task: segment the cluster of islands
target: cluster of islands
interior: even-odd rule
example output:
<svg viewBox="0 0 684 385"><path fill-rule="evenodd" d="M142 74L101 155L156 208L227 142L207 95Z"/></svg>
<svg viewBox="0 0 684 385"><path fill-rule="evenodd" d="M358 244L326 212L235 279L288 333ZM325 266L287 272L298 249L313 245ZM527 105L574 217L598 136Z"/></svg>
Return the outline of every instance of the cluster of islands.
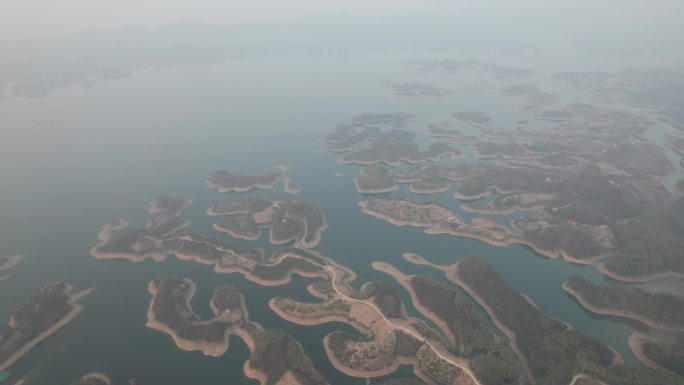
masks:
<svg viewBox="0 0 684 385"><path fill-rule="evenodd" d="M650 109L646 114L586 103L557 104L558 97L528 83L502 87L500 92L516 101L527 117L511 128L497 128L486 111L450 111L441 123L425 123L417 132L418 116L408 113L362 114L337 127L323 139L326 147L341 163L360 170L353 183L360 195L357 210L392 225L419 227L427 233L474 239L496 246L525 245L543 256L593 266L611 280L601 284L575 275L558 287L588 312L680 335L684 332L684 297L676 293L648 291L634 284L665 277L684 278L684 179L668 182L678 170L665 151L684 156L684 132L666 132L661 146L648 136L662 123L684 130L683 73L679 67L648 71L626 70L619 73L560 73L553 78L605 99ZM484 256L454 256L454 264L438 265L407 250L403 260L431 273L410 274L385 261L370 261L372 267L388 279L357 284L354 270L315 250L328 227L324 211L312 203L279 198L243 197L201 208L213 220L214 237L191 231L191 223L182 216L194 200L173 195L160 195L149 204L147 222L132 226L125 218L105 222L90 253L96 259L163 262L170 257L211 267L218 274L239 274L258 286L281 286L291 282L293 274L310 280L307 290L315 300L279 295L267 301L270 309L285 321L300 325L347 324L356 332L333 331L320 341L333 367L349 376L370 379L394 373L404 364L412 367L415 377L388 381L384 385L684 385L684 337L677 340L634 331L627 343L641 363L628 363L617 350L549 315L500 276ZM263 385L321 385L329 383L298 340L288 332L266 328L248 316L249 298L228 283L215 288L208 305L213 316L202 318L190 306L199 284L182 276L162 275L148 283L147 327L165 335L180 349L217 357L227 353L231 335L242 339L249 350L243 373ZM66 282L49 283L13 313L0 338L0 374L33 348L73 320L83 308L78 302L95 288L77 292ZM281 182L285 193L298 194L301 187L286 175L288 166L277 165L278 172L251 175L222 169L211 174L205 185L230 197L260 189L273 189ZM496 78L529 78L533 71L472 61L413 61L407 64L422 74L475 70ZM396 95L410 100L449 97L452 91L418 83L387 83ZM112 385L108 374L92 372L74 380L71 385ZM224 240L259 241L265 229L274 252L256 246L238 247ZM8 270L23 260L21 255L0 258L0 271ZM423 199L424 195L446 193L453 205ZM418 135L424 134L433 142L424 148ZM404 184L412 195L395 196ZM473 162L456 162L471 151ZM409 316L408 305L420 314Z"/></svg>

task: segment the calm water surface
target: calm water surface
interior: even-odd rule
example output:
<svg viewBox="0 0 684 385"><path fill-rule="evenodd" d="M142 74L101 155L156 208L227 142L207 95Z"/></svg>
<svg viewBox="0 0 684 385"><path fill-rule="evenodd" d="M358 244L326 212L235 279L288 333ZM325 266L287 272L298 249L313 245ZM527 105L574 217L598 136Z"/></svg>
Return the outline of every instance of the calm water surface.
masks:
<svg viewBox="0 0 684 385"><path fill-rule="evenodd" d="M217 168L252 173L273 171L272 164L284 163L293 167L289 174L303 189L297 197L275 190L250 194L270 198L288 198L312 202L322 208L330 224L317 250L358 272L357 287L367 281L389 278L370 267L376 259L391 263L405 273L442 275L429 268L413 266L400 257L409 250L440 264L452 263L467 255L484 255L512 286L528 295L549 315L563 319L576 328L616 348L629 361L635 361L625 341L635 327L616 320L587 313L560 288L564 279L579 274L599 283L605 280L594 268L541 257L524 246L497 248L478 241L424 234L419 228L398 227L363 214L356 203L367 198L355 191L352 181L359 167L338 164L335 154L315 154L324 136L336 126L363 112L408 112L418 114L419 122L410 128L420 135L419 143L428 144L421 127L446 120L453 111L486 111L494 117L494 124L509 127L526 116L518 111L519 103L500 94L501 86L519 83L538 83L543 91L561 93L561 102L597 101L547 77L557 71L579 69L618 69L622 66L609 60L589 64L563 61L562 55L552 62L539 55L480 58L538 70L534 78L495 80L472 73L420 75L400 63L410 58L469 58L450 53L404 53L277 56L155 71L136 71L129 79L101 83L90 89L72 87L55 91L47 97L32 99L10 99L0 103L0 176L0 255L26 254L24 262L8 272L13 277L0 283L0 320L7 321L13 311L46 284L60 279L82 289L95 285L96 291L84 301L84 312L13 366L13 381L26 376L27 384L66 384L87 371L109 372L117 385L135 376L140 384L256 384L242 375L242 365L250 353L240 339L232 337L228 353L215 359L177 349L168 335L145 328L149 281L164 273L192 278L199 287L192 306L201 317L211 317L208 304L213 288L227 283L238 287L245 295L251 318L265 327L288 330L300 340L316 365L335 384L364 384L366 380L349 378L333 368L325 356L321 339L334 330L354 331L342 323L303 328L281 319L266 306L269 299L283 294L312 299L305 287L313 281L296 277L290 285L268 288L251 283L238 274L215 274L209 267L173 259L163 262L98 261L89 255L101 225L114 218L130 219L132 226L144 226L148 202L160 194L174 194L195 200L184 216L192 222L191 229L239 246L273 248L262 239L256 242L239 241L213 231L205 211L210 205L240 200L248 194L219 194L205 187L203 181ZM458 92L451 98L412 102L394 98L380 78L398 82L420 81L456 90L473 85L483 86L479 92ZM469 218L453 195L456 184L446 193L415 198L439 201ZM403 367L390 377L412 377L411 367ZM404 186L387 196L396 197L410 195ZM466 158L456 162L475 162L471 151L463 146ZM666 127L649 134L652 141L659 141ZM410 314L420 316L409 304Z"/></svg>

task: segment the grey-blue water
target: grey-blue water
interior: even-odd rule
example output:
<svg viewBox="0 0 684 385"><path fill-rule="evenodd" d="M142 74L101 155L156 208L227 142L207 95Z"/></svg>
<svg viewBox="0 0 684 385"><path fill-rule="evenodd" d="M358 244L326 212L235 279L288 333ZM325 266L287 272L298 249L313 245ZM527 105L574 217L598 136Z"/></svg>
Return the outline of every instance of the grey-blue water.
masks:
<svg viewBox="0 0 684 385"><path fill-rule="evenodd" d="M406 273L438 274L429 268L413 266L402 259L402 252L415 252L437 263L452 263L467 255L484 255L510 284L533 299L543 311L616 348L629 361L635 361L625 341L634 328L620 320L590 315L564 293L560 284L576 273L599 283L605 280L594 268L541 257L523 246L499 248L478 241L424 234L419 228L397 227L362 213L356 203L367 198L355 191L353 181L359 167L338 164L335 154L316 154L321 139L336 126L363 112L415 112L420 120L410 128L422 136L424 124L443 122L454 111L486 111L493 116L495 125L510 126L526 115L519 111L519 103L499 93L502 86L518 83L538 83L543 91L559 93L561 102L594 101L591 97L547 78L556 71L591 69L616 70L624 66L618 60L590 57L536 54L475 58L536 69L535 78L497 80L473 73L420 75L402 64L406 59L472 59L452 52L382 53L273 56L162 70L139 70L127 79L99 83L88 90L77 86L58 90L43 98L11 98L0 103L0 255L25 254L24 262L6 273L12 277L0 283L0 321L6 322L14 310L47 283L58 280L68 281L80 289L95 286L96 291L83 301L85 309L76 319L12 366L10 382L26 377L26 384L66 384L87 371L102 371L111 375L116 385L136 377L139 385L254 384L241 373L249 351L239 339L233 337L229 351L219 359L177 349L169 336L145 327L149 280L166 273L195 279L199 290L192 304L199 315L209 317L208 301L215 286L230 283L244 292L251 318L265 327L288 330L302 343L317 367L335 384L364 384L366 379L352 379L333 369L322 349L322 337L333 330L353 330L342 323L303 328L282 320L266 306L271 297L287 294L309 299L306 287L312 280L295 278L290 285L267 288L251 283L238 274L216 274L207 266L170 259L164 262L102 261L88 255L102 224L123 217L137 227L145 224L148 203L159 194L174 194L195 200L185 214L194 230L240 246L273 248L262 240L255 242L238 241L213 231L205 211L210 205L239 200L247 194L220 194L204 186L204 180L217 168L252 174L270 171L275 163L291 165L290 175L303 189L297 197L275 190L249 194L309 201L322 208L330 224L317 250L358 272L357 286L370 280L390 278L370 268L373 261L387 261ZM474 84L484 87L478 92L457 92L453 97L437 100L408 101L395 98L387 87L379 82L382 77L397 82L420 81L455 91ZM456 210L461 203L453 198L454 184L449 192L415 198L438 201ZM388 196L397 197L410 195L404 186ZM463 147L466 158L457 162L474 162L471 150ZM411 368L403 367L395 376L412 376ZM667 128L663 127L651 135L656 142ZM420 315L409 305L413 316Z"/></svg>

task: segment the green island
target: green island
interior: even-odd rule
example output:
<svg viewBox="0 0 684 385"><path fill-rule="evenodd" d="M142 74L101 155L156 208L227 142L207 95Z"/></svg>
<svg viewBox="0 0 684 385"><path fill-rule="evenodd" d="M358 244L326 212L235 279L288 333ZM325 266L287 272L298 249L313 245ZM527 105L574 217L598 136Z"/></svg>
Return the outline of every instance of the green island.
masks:
<svg viewBox="0 0 684 385"><path fill-rule="evenodd" d="M514 78L524 78L532 76L534 72L533 70L508 66L492 63L485 63L473 60L410 60L407 64L415 68L419 74L428 74L434 72L439 72L447 74L451 74L463 71L474 70L481 74L485 74L499 79Z"/></svg>
<svg viewBox="0 0 684 385"><path fill-rule="evenodd" d="M621 359L614 351L594 339L568 327L565 323L547 316L525 297L512 288L495 272L483 257L467 257L454 266L444 268L447 276L469 293L486 311L497 326L511 339L515 352L524 363L535 383L540 385L561 384L569 384L579 375L585 375L593 379L613 385L682 384L684 379L661 370L656 370L637 365L621 365Z"/></svg>
<svg viewBox="0 0 684 385"><path fill-rule="evenodd" d="M293 181L283 173L268 173L256 175L249 175L239 174L224 170L220 170L212 173L206 182L207 186L218 191L223 193L234 192L246 192L255 189L272 189L277 182L282 182L284 191L293 194L298 194L301 188ZM282 170L282 167L277 167Z"/></svg>
<svg viewBox="0 0 684 385"><path fill-rule="evenodd" d="M556 101L557 95L542 92L537 86L526 84L516 84L518 85L507 86L502 88L502 92L506 95L519 100L527 104L527 109L530 109L530 106L539 107L550 104Z"/></svg>
<svg viewBox="0 0 684 385"><path fill-rule="evenodd" d="M388 165L397 165L402 161L410 163L419 163L427 160L436 161L446 156L456 159L462 156L460 151L446 143L434 143L426 150L421 150L415 140L416 134L406 130L396 128L394 120L387 118L376 125L354 122L349 125L339 125L334 132L326 136L327 151L338 153L346 153L338 161L343 164L353 164L364 165L378 163L384 163ZM402 122L412 122L413 116L403 114L395 114L400 117ZM391 123L393 128L389 130L382 129Z"/></svg>
<svg viewBox="0 0 684 385"><path fill-rule="evenodd" d="M386 283L374 282L364 284L358 293L348 285L354 277L353 272L333 263L326 267L328 279L309 285L309 292L324 301L312 303L289 297L275 297L269 303L271 309L286 320L303 325L316 325L331 322L344 322L355 328L361 335L354 335L344 332L334 332L324 337L324 346L329 359L338 370L355 377L376 377L392 373L402 364L412 365L417 376L428 384L443 385L458 383L471 384L482 384L474 373L469 360L457 356L448 351L439 335L422 321L406 315L401 298L394 287Z"/></svg>
<svg viewBox="0 0 684 385"><path fill-rule="evenodd" d="M373 267L390 275L409 291L413 303L422 314L438 324L446 338L447 349L454 354L469 360L475 376L484 385L519 384L518 364L513 356L500 345L485 320L458 289L446 285L429 276L406 276L387 263L375 262Z"/></svg>
<svg viewBox="0 0 684 385"><path fill-rule="evenodd" d="M479 127L487 124L491 122L491 117L485 112L479 111L474 112L456 112L451 114L451 117L455 119L462 124L466 124Z"/></svg>
<svg viewBox="0 0 684 385"><path fill-rule="evenodd" d="M684 201L680 193L674 195L661 181L675 170L660 146L645 141L640 135L654 126L652 121L631 113L576 103L558 109L541 111L537 114L553 121L552 128L545 130L522 130L482 129L485 135L494 138L496 142L477 142L472 145L485 155L503 158L502 162L452 166L422 165L402 172L378 167L364 169L356 182L359 191L368 193L393 191L400 183L410 183L414 192L434 192L448 190L450 181L458 181L458 190L455 195L466 211L485 214L507 214L517 211L528 211L526 215L514 221L504 234L479 230L463 224L453 212L447 215L452 218L449 223L438 213L448 210L432 203L418 204L405 199L362 201L365 212L398 224L425 227L431 233L444 233L481 239L494 245L524 244L549 257L561 257L573 263L594 264L605 274L622 281L643 281L658 277L684 275L684 266L677 250L684 248ZM494 195L487 203L475 202L488 195ZM431 219L428 210L437 216Z"/></svg>
<svg viewBox="0 0 684 385"><path fill-rule="evenodd" d="M422 171L425 166L417 166L405 172L398 172L382 165L376 164L372 164L362 167L359 177L355 178L355 183L357 191L361 193L368 194L384 193L396 190L398 184L409 184L409 188L411 192L416 193L428 194L446 191L450 188L449 182L429 172Z"/></svg>
<svg viewBox="0 0 684 385"><path fill-rule="evenodd" d="M328 384L326 380L315 368L299 343L285 331L265 330L258 324L249 320L243 297L233 286L226 285L216 288L210 302L215 318L208 320L202 320L193 312L190 302L196 291L194 282L188 279L167 276L163 276L151 282L149 288L153 296L148 311L148 327L159 330L171 335L179 348L186 350L199 350L208 355L221 356L228 348L228 337L234 334L243 339L252 353L244 368L246 376L259 380L264 385L291 383L306 385Z"/></svg>
<svg viewBox="0 0 684 385"><path fill-rule="evenodd" d="M267 258L263 249L242 250L196 233L178 233L179 228L174 228L173 232L160 234L147 228L143 229L126 229L129 224L126 220L114 220L104 225L98 236L100 242L91 249L91 255L99 259L125 259L135 262L139 262L149 259L161 262L171 255L179 259L214 266L215 271L221 273L242 273L247 279L265 286L288 284L292 274L310 277L325 277L324 267L328 260L313 252L296 248L284 249L273 253Z"/></svg>
<svg viewBox="0 0 684 385"><path fill-rule="evenodd" d="M606 315L630 318L656 328L678 331L684 331L684 300L680 297L665 293L650 293L635 287L615 284L609 284L598 286L594 285L584 277L575 276L567 280L563 285L564 290L578 300L584 307L593 312Z"/></svg>
<svg viewBox="0 0 684 385"><path fill-rule="evenodd" d="M400 83L388 84L392 89L395 95L400 98L408 100L435 99L444 98L453 95L453 91L446 89L419 82L412 82L410 83Z"/></svg>
<svg viewBox="0 0 684 385"><path fill-rule="evenodd" d="M660 67L649 70L642 70L627 68L616 73L598 72L567 72L554 75L554 79L567 82L578 89L586 90L605 99L623 102L625 101L634 106L638 107L655 109L657 118L669 123L677 129L684 130L684 94L681 87L684 82L684 65Z"/></svg>
<svg viewBox="0 0 684 385"><path fill-rule="evenodd" d="M214 224L214 230L227 233L234 237L249 240L258 240L262 228L270 229L270 242L274 244L284 244L292 241L297 247L308 248L314 247L319 243L321 236L327 225L324 215L318 207L308 203L283 200L268 201L258 198L248 198L236 203L212 206L206 213L211 216L221 216L220 221Z"/></svg>
<svg viewBox="0 0 684 385"><path fill-rule="evenodd" d="M0 337L0 373L8 368L41 342L72 321L81 311L83 307L77 303L91 292L93 288L73 294L73 286L64 282L56 282L42 288L37 294L32 297L20 308L13 313L9 321L7 328Z"/></svg>

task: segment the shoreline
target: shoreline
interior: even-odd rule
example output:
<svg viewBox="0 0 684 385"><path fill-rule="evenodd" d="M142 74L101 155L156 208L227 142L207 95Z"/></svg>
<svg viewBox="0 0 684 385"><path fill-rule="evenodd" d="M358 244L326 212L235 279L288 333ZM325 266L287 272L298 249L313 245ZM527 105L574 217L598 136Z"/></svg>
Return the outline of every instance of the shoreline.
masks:
<svg viewBox="0 0 684 385"><path fill-rule="evenodd" d="M562 286L565 292L573 297L587 310L597 314L631 319L639 322L653 328L677 332L684 332L684 325L673 325L665 324L659 321L647 318L646 316L629 311L623 311L597 307L587 302L583 296L569 285L567 279Z"/></svg>
<svg viewBox="0 0 684 385"><path fill-rule="evenodd" d="M4 261L0 263L0 271L8 270L12 268L22 262L25 257L23 254L14 254L16 255L11 255L4 258Z"/></svg>
<svg viewBox="0 0 684 385"><path fill-rule="evenodd" d="M511 348L521 363L529 379L534 379L526 357L517 345L517 337L516 333L502 322L498 317L491 306L474 289L474 288L461 279L458 275L459 262L450 266L438 268L444 272L447 278L462 288L467 293L483 308L497 328L509 339Z"/></svg>
<svg viewBox="0 0 684 385"><path fill-rule="evenodd" d="M535 252L545 257L552 259L556 259L560 258L567 262L580 265L592 265L601 273L609 277L623 282L634 283L641 283L660 278L667 278L671 277L684 278L684 273L680 273L671 271L655 273L641 276L626 276L612 271L605 267L605 263L606 255L602 254L597 255L590 258L579 258L571 254L564 250L552 250L543 248L525 239L520 235L516 233L508 233L492 232L511 238L501 240L470 233L466 233L455 231L445 227L430 226L423 223L407 220L397 220L384 214L367 209L367 201L359 202L359 205L365 214L384 220L396 226L410 226L424 229L425 233L434 235L439 234L445 234L457 237L479 240L490 245L500 247L507 247L515 244L529 247ZM482 231L480 227L470 225L462 221L460 217L456 216L461 224L473 227Z"/></svg>
<svg viewBox="0 0 684 385"><path fill-rule="evenodd" d="M670 371L649 358L645 353L643 349L644 343L650 340L655 341L655 340L637 332L632 332L628 339L628 344L630 348L639 361L645 365L654 369L659 370Z"/></svg>
<svg viewBox="0 0 684 385"><path fill-rule="evenodd" d="M368 378L385 376L394 372L402 365L410 365L414 366L414 371L417 366L417 360L414 358L406 358L397 354L390 364L383 369L368 370L364 369L354 369L344 365L329 347L329 341L330 333L324 337L323 342L325 352L333 367L348 376L360 378Z"/></svg>
<svg viewBox="0 0 684 385"><path fill-rule="evenodd" d="M151 281L148 285L148 290L152 297L150 301L146 315L148 320L146 326L151 329L163 332L171 336L178 348L188 351L201 351L204 355L216 357L223 355L229 349L229 338L230 328L226 328L226 332L224 335L224 340L220 343L212 343L204 341L197 341L185 339L178 336L175 331L166 324L157 320L153 310L156 301L158 290ZM186 305L190 314L197 317L190 304L196 292L196 284L191 280L184 278L183 280L191 285L191 290L185 298ZM214 322L215 319L204 321L198 321L204 323Z"/></svg>
<svg viewBox="0 0 684 385"><path fill-rule="evenodd" d="M72 307L71 311L60 320L39 334L33 339L22 346L23 347L13 354L4 362L0 364L0 371L4 371L15 363L40 343L47 338L75 319L75 318L83 309L83 305L78 305L77 302L91 293L96 288L92 287L77 293L71 294L74 288L71 284L67 284L64 293L70 297L67 303ZM13 317L9 321L10 327L14 327L15 323Z"/></svg>
<svg viewBox="0 0 684 385"><path fill-rule="evenodd" d="M395 267L384 262L374 261L371 266L376 270L388 274L393 278L403 287L408 291L414 306L418 311L437 325L443 335L453 347L455 344L456 338L449 328L447 323L443 319L433 312L425 307L417 296L410 281L416 275L407 275L402 273L397 269Z"/></svg>

